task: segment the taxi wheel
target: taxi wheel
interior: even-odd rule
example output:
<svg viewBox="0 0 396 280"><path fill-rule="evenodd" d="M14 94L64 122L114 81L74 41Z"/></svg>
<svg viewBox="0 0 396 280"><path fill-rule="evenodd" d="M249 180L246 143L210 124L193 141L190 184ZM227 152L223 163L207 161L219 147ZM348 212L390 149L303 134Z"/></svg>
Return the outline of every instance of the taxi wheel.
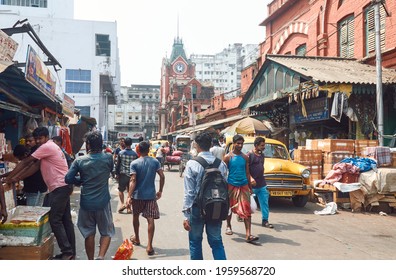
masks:
<svg viewBox="0 0 396 280"><path fill-rule="evenodd" d="M295 207L304 207L308 201L308 196L304 196L300 195L298 196L296 196L292 197L292 201Z"/></svg>

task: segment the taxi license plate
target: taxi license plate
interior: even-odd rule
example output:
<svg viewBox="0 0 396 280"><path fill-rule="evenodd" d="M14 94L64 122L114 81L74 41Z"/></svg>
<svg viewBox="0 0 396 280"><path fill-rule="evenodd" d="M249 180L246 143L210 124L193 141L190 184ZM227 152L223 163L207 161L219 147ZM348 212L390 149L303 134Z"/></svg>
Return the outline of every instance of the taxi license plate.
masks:
<svg viewBox="0 0 396 280"><path fill-rule="evenodd" d="M294 194L293 193L292 191L270 191L270 195L273 196L285 196L290 197Z"/></svg>

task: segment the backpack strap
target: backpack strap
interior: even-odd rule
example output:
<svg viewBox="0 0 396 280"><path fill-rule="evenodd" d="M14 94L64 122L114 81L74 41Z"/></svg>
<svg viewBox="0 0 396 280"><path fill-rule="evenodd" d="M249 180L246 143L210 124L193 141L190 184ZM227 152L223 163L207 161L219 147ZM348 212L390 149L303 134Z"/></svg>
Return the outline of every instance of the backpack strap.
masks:
<svg viewBox="0 0 396 280"><path fill-rule="evenodd" d="M219 168L220 164L221 164L221 160L217 158L215 158L215 160L210 166L208 163L203 157L199 156L198 156L193 159L194 160L201 164L202 165L204 169L206 169L210 167Z"/></svg>

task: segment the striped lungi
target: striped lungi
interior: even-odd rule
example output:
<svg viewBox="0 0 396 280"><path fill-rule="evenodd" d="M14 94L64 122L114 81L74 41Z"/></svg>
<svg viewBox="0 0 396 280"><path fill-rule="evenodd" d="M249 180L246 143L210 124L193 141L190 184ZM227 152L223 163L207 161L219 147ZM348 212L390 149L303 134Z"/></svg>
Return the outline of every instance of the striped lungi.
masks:
<svg viewBox="0 0 396 280"><path fill-rule="evenodd" d="M138 214L142 213L142 217L148 218L159 219L160 216L159 211L158 205L156 200L146 200L132 199L132 214Z"/></svg>
<svg viewBox="0 0 396 280"><path fill-rule="evenodd" d="M250 196L250 190L248 185L246 185L239 187L234 186L230 184L228 184L228 188L230 207L232 212L240 216L241 218L245 219L249 217L251 217Z"/></svg>

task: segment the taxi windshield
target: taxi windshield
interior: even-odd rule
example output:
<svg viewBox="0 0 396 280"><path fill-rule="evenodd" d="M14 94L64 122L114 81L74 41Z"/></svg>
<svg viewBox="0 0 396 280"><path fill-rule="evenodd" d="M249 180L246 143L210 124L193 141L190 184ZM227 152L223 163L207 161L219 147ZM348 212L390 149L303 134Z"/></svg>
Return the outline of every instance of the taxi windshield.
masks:
<svg viewBox="0 0 396 280"><path fill-rule="evenodd" d="M288 160L288 153L286 149L282 146L283 145L266 143L264 152L265 158L275 158ZM242 150L242 152L246 154L248 151L252 151L254 147L254 143L244 143Z"/></svg>

